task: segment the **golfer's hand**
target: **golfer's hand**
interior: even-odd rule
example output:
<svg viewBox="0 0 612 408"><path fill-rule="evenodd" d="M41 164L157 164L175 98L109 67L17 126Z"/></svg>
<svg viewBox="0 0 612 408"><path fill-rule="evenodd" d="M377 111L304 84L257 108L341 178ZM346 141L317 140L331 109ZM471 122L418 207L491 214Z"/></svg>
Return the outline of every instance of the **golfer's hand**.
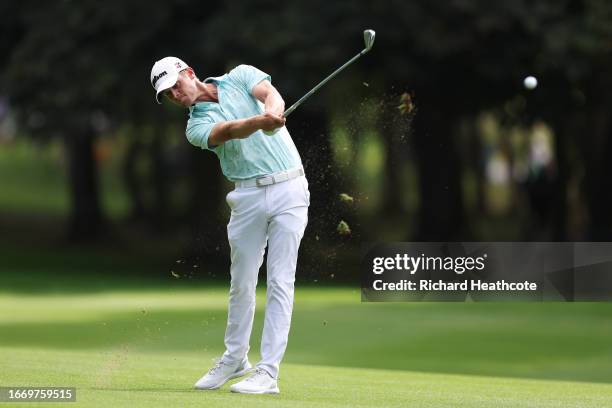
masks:
<svg viewBox="0 0 612 408"><path fill-rule="evenodd" d="M271 132L285 125L286 120L283 116L278 116L268 112L267 112L259 116L260 125L259 125L261 130L265 132Z"/></svg>
<svg viewBox="0 0 612 408"><path fill-rule="evenodd" d="M266 106L265 111L267 113L269 113L275 116L282 117L283 117L284 111L284 104L276 104L273 106L269 106L271 107Z"/></svg>

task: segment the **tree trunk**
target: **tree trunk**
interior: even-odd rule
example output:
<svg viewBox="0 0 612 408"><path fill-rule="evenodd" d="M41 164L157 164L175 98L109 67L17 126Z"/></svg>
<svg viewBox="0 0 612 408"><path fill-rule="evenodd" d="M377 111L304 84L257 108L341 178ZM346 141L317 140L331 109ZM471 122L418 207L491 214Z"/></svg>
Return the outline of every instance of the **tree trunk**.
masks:
<svg viewBox="0 0 612 408"><path fill-rule="evenodd" d="M417 154L420 200L419 218L416 236L418 241L445 241L460 240L462 236L464 223L463 216L463 206L461 184L461 169L453 135L453 126L452 105L449 110L424 100L419 100L417 104L418 108L414 121L415 132L414 143Z"/></svg>
<svg viewBox="0 0 612 408"><path fill-rule="evenodd" d="M612 152L612 143L610 139L612 135L612 127L607 119L607 111L603 106L594 109L589 116L589 123L599 123L601 126L593 126L591 134L583 138L583 143L588 143L588 147L584 149L586 200L587 198L590 215L589 235L588 239L592 241L608 241L612 239L612 218L611 214L612 194L610 178L612 167L610 156Z"/></svg>
<svg viewBox="0 0 612 408"><path fill-rule="evenodd" d="M167 176L168 170L164 158L163 140L165 135L164 128L160 123L153 131L153 138L150 147L150 155L152 162L152 169L150 183L153 187L152 219L151 223L157 231L163 231L167 228L168 208L168 195Z"/></svg>
<svg viewBox="0 0 612 408"><path fill-rule="evenodd" d="M399 143L397 143L400 132L405 131L400 125L399 121L410 121L410 116L407 114L397 119L398 113L391 109L382 109L380 114L378 128L380 130L386 152L384 166L383 191L382 210L384 214L395 215L402 213L401 196L401 189L399 175L400 166Z"/></svg>
<svg viewBox="0 0 612 408"><path fill-rule="evenodd" d="M223 190L222 177L218 158L212 153L188 146L189 168L189 177L191 177L191 195L186 221L190 229L193 247L191 251L195 253L196 261L199 261L199 257L205 257L210 261L220 261L225 260L218 256L222 248L227 249L226 225L227 221L222 215L221 206L226 205Z"/></svg>
<svg viewBox="0 0 612 408"><path fill-rule="evenodd" d="M567 147L573 128L570 123L562 129L558 129L555 133L555 146L556 166L557 172L553 188L554 200L554 207L552 219L552 240L561 242L567 241L568 237L568 187L570 176L570 164L567 155Z"/></svg>
<svg viewBox="0 0 612 408"><path fill-rule="evenodd" d="M129 138L127 150L123 160L122 173L124 182L130 201L131 207L129 220L135 222L140 222L146 219L147 215L143 187L138 175L137 166L139 159L143 153L144 145L138 137L134 134Z"/></svg>
<svg viewBox="0 0 612 408"><path fill-rule="evenodd" d="M301 111L297 110L291 119L292 125L290 131L294 141L300 153L308 180L311 197L309 225L308 230L320 238L330 239L336 236L336 227L340 220L340 210L338 196L340 192L337 187L338 171L334 164L326 117L323 112L313 112L305 109Z"/></svg>
<svg viewBox="0 0 612 408"><path fill-rule="evenodd" d="M594 200L599 203L598 210L592 217L594 222L592 226L592 239L598 241L612 241L612 160L608 159L612 156L612 128L607 131L608 136L606 139L602 156L602 164L600 173L596 175L598 182L598 192Z"/></svg>
<svg viewBox="0 0 612 408"><path fill-rule="evenodd" d="M90 130L66 136L65 142L68 160L68 172L70 203L70 212L68 228L68 239L74 242L92 241L100 237L105 228L105 224L100 205L99 185L97 164L94 152L94 137Z"/></svg>

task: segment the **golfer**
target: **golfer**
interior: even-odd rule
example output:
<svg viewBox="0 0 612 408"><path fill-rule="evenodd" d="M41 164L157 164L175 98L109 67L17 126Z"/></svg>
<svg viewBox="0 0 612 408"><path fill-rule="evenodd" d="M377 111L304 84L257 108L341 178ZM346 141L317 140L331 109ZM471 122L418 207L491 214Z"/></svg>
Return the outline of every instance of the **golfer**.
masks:
<svg viewBox="0 0 612 408"><path fill-rule="evenodd" d="M200 80L192 68L178 58L167 57L155 62L151 72L151 82L156 91L156 97L158 104L162 95L190 110L185 134L191 144L216 153L223 173L236 187L225 197L232 214L227 229L231 253L231 284L229 294L228 318L224 341L226 350L221 358L194 386L199 389L217 389L229 380L250 373L249 377L229 387L233 392L258 394L279 392L277 381L280 363L286 350L293 306L295 273L299 246L306 226L310 194L299 154L284 124L284 100L270 82L270 76L252 66L240 65L224 75ZM265 318L261 346L261 360L253 371L247 357L255 309L258 272L263 260L266 244L268 248L267 263L267 285Z"/></svg>

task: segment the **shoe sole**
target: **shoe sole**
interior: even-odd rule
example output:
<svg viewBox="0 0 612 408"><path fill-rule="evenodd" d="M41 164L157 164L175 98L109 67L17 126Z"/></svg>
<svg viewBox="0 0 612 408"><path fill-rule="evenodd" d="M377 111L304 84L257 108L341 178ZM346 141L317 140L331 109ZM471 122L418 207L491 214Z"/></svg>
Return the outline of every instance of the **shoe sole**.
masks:
<svg viewBox="0 0 612 408"><path fill-rule="evenodd" d="M246 375L252 368L253 367L248 367L250 368L245 368L245 369L228 377L225 381L220 384L216 385L212 387L202 387L194 386L195 389L202 390L215 390L220 388L229 381L236 378Z"/></svg>
<svg viewBox="0 0 612 408"><path fill-rule="evenodd" d="M277 388L261 391L250 391L230 389L230 391L235 393L250 394L279 394L280 392L278 387L275 387Z"/></svg>

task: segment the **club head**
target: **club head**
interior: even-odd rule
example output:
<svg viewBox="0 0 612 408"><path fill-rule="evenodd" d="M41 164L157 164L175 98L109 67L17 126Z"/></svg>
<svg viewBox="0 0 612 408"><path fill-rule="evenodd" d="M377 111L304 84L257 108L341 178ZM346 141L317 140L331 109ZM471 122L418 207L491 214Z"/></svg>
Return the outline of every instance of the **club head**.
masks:
<svg viewBox="0 0 612 408"><path fill-rule="evenodd" d="M375 39L375 31L370 29L366 30L364 30L364 36L365 50L363 51L367 52L371 49L374 43Z"/></svg>

